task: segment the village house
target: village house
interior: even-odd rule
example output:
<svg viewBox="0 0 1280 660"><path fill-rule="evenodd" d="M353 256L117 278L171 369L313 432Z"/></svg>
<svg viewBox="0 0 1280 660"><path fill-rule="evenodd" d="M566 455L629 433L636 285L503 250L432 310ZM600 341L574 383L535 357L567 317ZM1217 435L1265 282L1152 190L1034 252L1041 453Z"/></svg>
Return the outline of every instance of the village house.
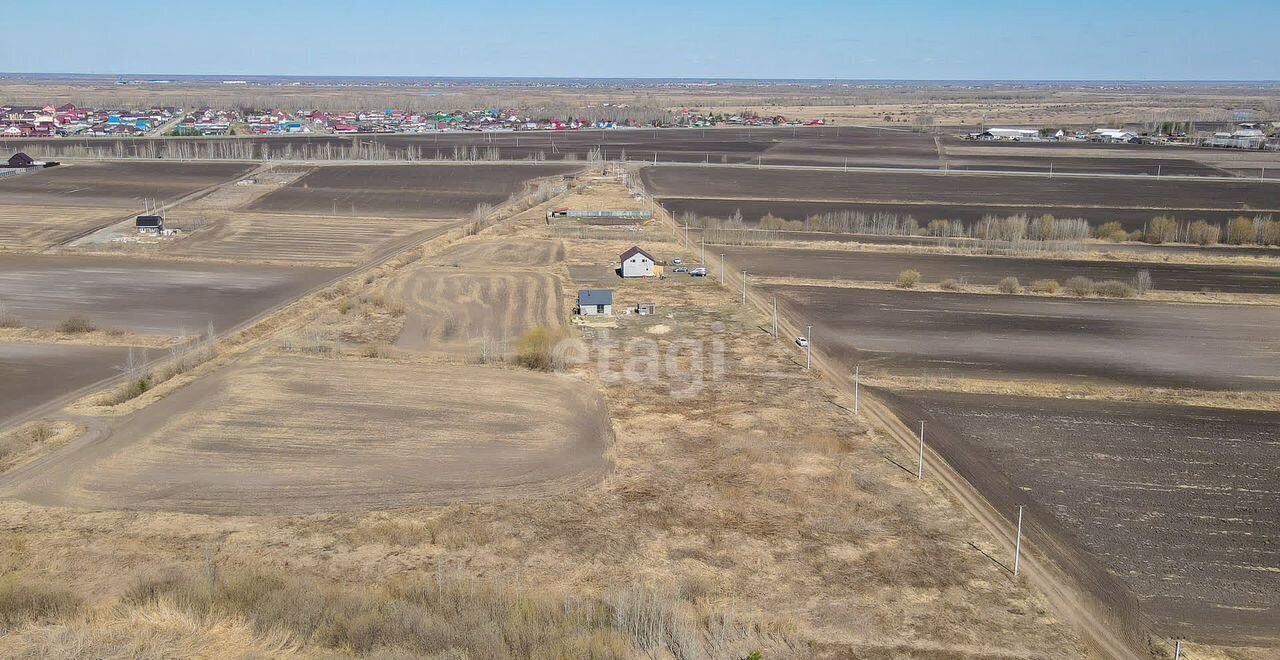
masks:
<svg viewBox="0 0 1280 660"><path fill-rule="evenodd" d="M649 254L638 247L633 247L622 253L620 260L621 264L619 273L623 278L646 277L655 277L658 273L656 267L657 261Z"/></svg>
<svg viewBox="0 0 1280 660"><path fill-rule="evenodd" d="M154 215L141 215L136 217L135 223L135 227L138 234L151 235L158 236L164 234L164 221L162 216Z"/></svg>
<svg viewBox="0 0 1280 660"><path fill-rule="evenodd" d="M582 316L608 316L613 314L612 309L613 301L612 290L606 289L584 289L579 291L577 313Z"/></svg>

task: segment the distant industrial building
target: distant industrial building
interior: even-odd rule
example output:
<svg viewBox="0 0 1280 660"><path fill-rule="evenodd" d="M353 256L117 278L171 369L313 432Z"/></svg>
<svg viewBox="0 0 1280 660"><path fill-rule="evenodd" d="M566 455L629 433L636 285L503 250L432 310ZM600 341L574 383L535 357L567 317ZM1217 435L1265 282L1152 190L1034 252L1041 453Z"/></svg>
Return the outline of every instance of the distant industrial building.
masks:
<svg viewBox="0 0 1280 660"><path fill-rule="evenodd" d="M1040 131L1036 129L1012 128L989 128L978 136L987 139L993 139L1019 141L1026 140L1036 140L1040 138Z"/></svg>
<svg viewBox="0 0 1280 660"><path fill-rule="evenodd" d="M1225 148L1248 149L1259 150L1266 146L1267 138L1266 134L1257 124L1248 123L1240 125L1234 132L1217 132L1208 142L1209 146Z"/></svg>

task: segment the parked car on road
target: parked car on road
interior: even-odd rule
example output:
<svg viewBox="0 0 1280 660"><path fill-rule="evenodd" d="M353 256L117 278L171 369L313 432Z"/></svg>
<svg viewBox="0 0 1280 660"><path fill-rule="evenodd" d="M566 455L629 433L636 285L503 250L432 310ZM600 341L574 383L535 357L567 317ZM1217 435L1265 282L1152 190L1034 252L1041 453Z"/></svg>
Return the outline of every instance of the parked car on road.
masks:
<svg viewBox="0 0 1280 660"><path fill-rule="evenodd" d="M673 269L674 274L675 273L681 273L688 272L689 268L681 266L678 266Z"/></svg>
<svg viewBox="0 0 1280 660"><path fill-rule="evenodd" d="M696 267L689 270L689 275L695 277L704 277L708 274L705 267Z"/></svg>

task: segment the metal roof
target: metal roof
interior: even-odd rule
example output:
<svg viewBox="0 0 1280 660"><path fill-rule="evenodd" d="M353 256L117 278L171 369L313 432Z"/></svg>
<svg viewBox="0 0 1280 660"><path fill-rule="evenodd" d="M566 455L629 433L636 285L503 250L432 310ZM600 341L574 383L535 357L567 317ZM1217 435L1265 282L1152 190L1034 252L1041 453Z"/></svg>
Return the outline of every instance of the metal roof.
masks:
<svg viewBox="0 0 1280 660"><path fill-rule="evenodd" d="M612 305L612 290L606 289L584 289L579 291L578 300L578 305Z"/></svg>
<svg viewBox="0 0 1280 660"><path fill-rule="evenodd" d="M651 261L656 261L650 254L637 246L635 246L625 251L621 256L620 261L624 262L637 254L642 255Z"/></svg>

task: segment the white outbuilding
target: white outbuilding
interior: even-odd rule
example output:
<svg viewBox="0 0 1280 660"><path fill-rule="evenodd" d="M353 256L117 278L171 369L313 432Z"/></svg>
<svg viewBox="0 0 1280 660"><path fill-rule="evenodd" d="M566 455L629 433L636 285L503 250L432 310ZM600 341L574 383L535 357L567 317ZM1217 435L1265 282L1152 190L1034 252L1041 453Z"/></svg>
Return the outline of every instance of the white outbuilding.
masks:
<svg viewBox="0 0 1280 660"><path fill-rule="evenodd" d="M620 260L620 275L625 278L638 277L654 277L656 273L656 260L649 254L638 247L633 247L622 253Z"/></svg>

